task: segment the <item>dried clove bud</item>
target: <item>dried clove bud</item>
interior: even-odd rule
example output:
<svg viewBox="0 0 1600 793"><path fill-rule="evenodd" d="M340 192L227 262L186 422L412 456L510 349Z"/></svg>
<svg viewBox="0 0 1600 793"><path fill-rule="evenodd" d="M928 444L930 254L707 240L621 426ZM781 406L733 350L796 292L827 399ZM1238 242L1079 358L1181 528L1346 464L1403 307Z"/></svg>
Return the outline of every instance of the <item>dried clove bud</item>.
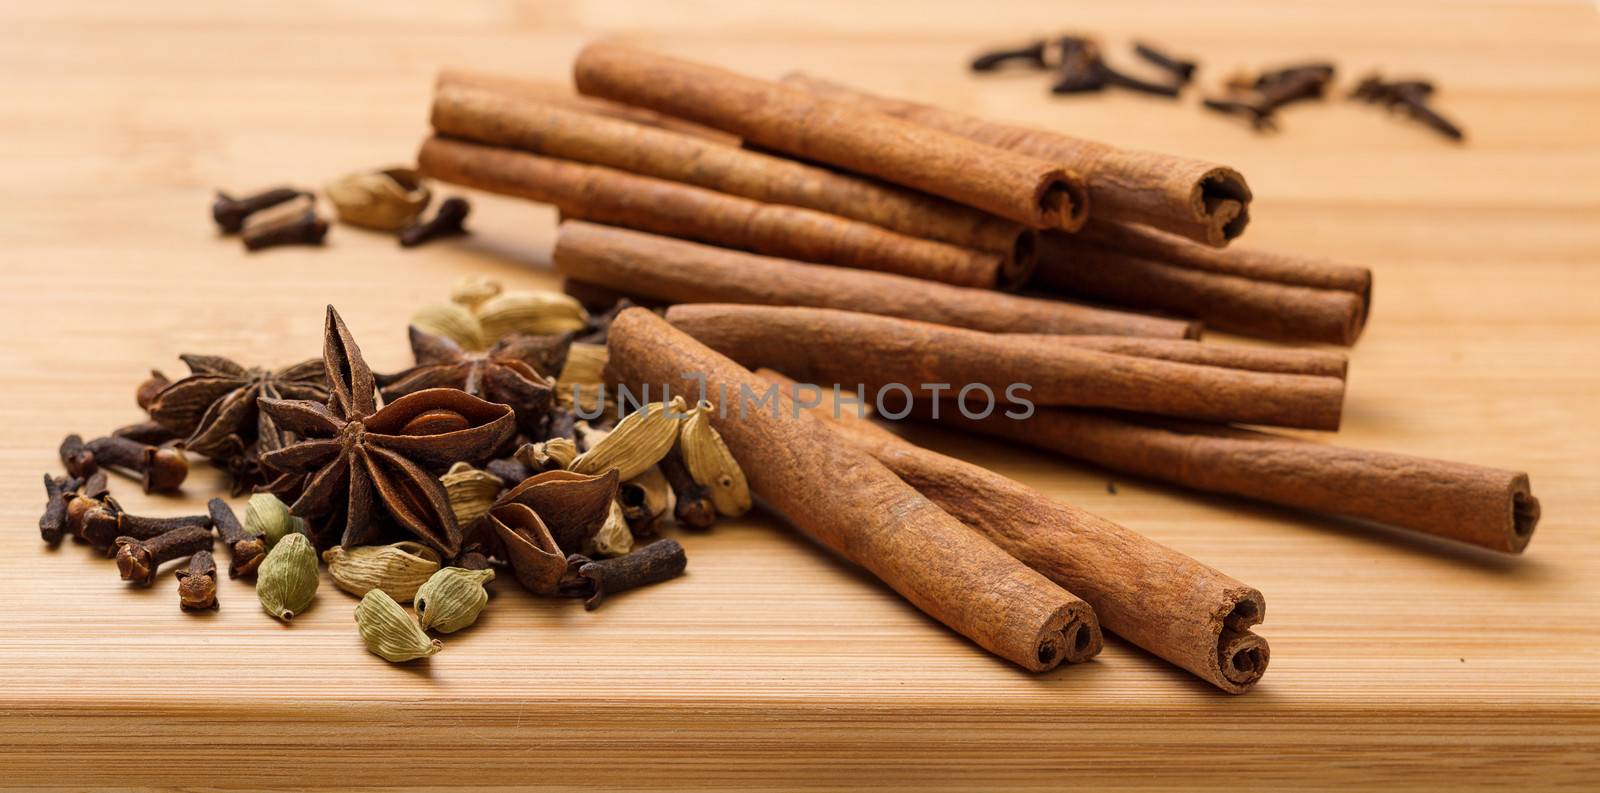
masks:
<svg viewBox="0 0 1600 793"><path fill-rule="evenodd" d="M686 566L686 556L681 545L674 539L663 539L638 549L627 555L608 560L592 561L580 555L574 555L568 558L568 571L559 586L559 591L563 596L584 598L587 611L598 607L607 595L667 580L682 574Z"/></svg>
<svg viewBox="0 0 1600 793"><path fill-rule="evenodd" d="M411 224L402 229L399 234L399 242L402 247L414 247L435 239L469 234L464 225L464 221L470 213L470 204L462 197L452 197L443 201L432 219Z"/></svg>
<svg viewBox="0 0 1600 793"><path fill-rule="evenodd" d="M199 550L192 555L186 568L180 569L177 573L180 608L185 611L194 611L218 608L216 566L214 558L210 550Z"/></svg>
<svg viewBox="0 0 1600 793"><path fill-rule="evenodd" d="M171 492L179 489L188 475L188 462L182 451L170 448L154 446L115 436L109 436L89 441L82 447L93 455L93 459L96 464L138 473L145 492Z"/></svg>
<svg viewBox="0 0 1600 793"><path fill-rule="evenodd" d="M429 638L396 601L379 588L366 593L356 608L354 614L358 629L368 650L390 662L399 663L434 655L442 649L441 642Z"/></svg>
<svg viewBox="0 0 1600 793"><path fill-rule="evenodd" d="M1007 64L1017 62L1035 69L1047 69L1047 41L1042 39L1019 47L997 49L984 52L973 59L969 68L975 72L987 72L994 71Z"/></svg>
<svg viewBox="0 0 1600 793"><path fill-rule="evenodd" d="M308 538L300 534L288 534L274 546L258 569L256 592L265 611L278 619L287 622L308 608L315 596L320 579L317 555Z"/></svg>
<svg viewBox="0 0 1600 793"><path fill-rule="evenodd" d="M1416 79L1386 82L1375 74L1363 79L1351 93L1350 98L1382 106L1392 111L1400 112L1426 125L1453 140L1464 140L1464 133L1458 126L1430 108L1426 102L1436 89L1431 81Z"/></svg>
<svg viewBox="0 0 1600 793"><path fill-rule="evenodd" d="M98 468L98 464L93 453L88 449L80 435L76 434L70 434L64 438L59 447L58 452L60 458L69 475L75 478L83 478L95 472Z"/></svg>
<svg viewBox="0 0 1600 793"><path fill-rule="evenodd" d="M286 187L280 187L237 199L218 191L212 207L213 218L223 232L229 234L237 233L242 229L247 218L258 211L284 203L304 195L301 191Z"/></svg>
<svg viewBox="0 0 1600 793"><path fill-rule="evenodd" d="M85 517L92 508L102 505L108 497L107 477L104 471L97 470L82 482L74 493L68 494L66 498L66 516L65 531L81 538L84 530Z"/></svg>
<svg viewBox="0 0 1600 793"><path fill-rule="evenodd" d="M106 495L84 511L80 536L92 546L107 548L107 557L116 553L116 540L123 538L148 540L182 528L200 528L209 532L212 524L209 515L195 515L159 518L131 515L125 512L115 500Z"/></svg>
<svg viewBox="0 0 1600 793"><path fill-rule="evenodd" d="M474 570L457 567L446 567L435 573L416 593L415 602L419 625L424 630L436 630L443 633L452 633L473 625L487 604L489 597L484 585L495 579L495 571L487 569Z"/></svg>
<svg viewBox="0 0 1600 793"><path fill-rule="evenodd" d="M252 252L283 245L322 245L329 227L328 223L318 215L314 209L308 209L291 219L252 226L244 231L242 238L246 249Z"/></svg>
<svg viewBox="0 0 1600 793"><path fill-rule="evenodd" d="M349 174L324 185L324 192L333 205L341 222L382 231L398 231L413 223L430 202L431 194L415 169L398 167L374 171L366 171Z"/></svg>
<svg viewBox="0 0 1600 793"><path fill-rule="evenodd" d="M674 492L674 516L679 523L691 529L705 530L711 528L717 518L717 511L710 488L695 481L682 460L680 449L675 448L660 462L659 467Z"/></svg>
<svg viewBox="0 0 1600 793"><path fill-rule="evenodd" d="M531 469L525 464L515 458L505 458L489 461L484 468L487 472L508 483L519 483L539 472Z"/></svg>
<svg viewBox="0 0 1600 793"><path fill-rule="evenodd" d="M229 505L222 498L212 498L208 503L208 513L221 539L230 548L231 556L229 571L230 579L253 574L267 554L267 543L263 534L247 529L242 525Z"/></svg>
<svg viewBox="0 0 1600 793"><path fill-rule="evenodd" d="M69 477L53 477L46 473L43 479L47 497L45 509L39 521L40 534L43 541L52 546L59 544L67 528L67 516L68 498L81 484L81 480Z"/></svg>
<svg viewBox="0 0 1600 793"><path fill-rule="evenodd" d="M1143 42L1136 42L1134 46L1135 53L1145 60L1173 74L1180 84L1187 84L1192 80L1198 65L1195 60L1177 58L1154 46Z"/></svg>
<svg viewBox="0 0 1600 793"><path fill-rule="evenodd" d="M339 588L354 595L362 596L376 589L384 591L398 602L409 602L415 595L419 587L441 568L441 561L437 551L421 543L410 540L382 546L334 547L322 553L323 560L328 564L331 577Z"/></svg>
<svg viewBox="0 0 1600 793"><path fill-rule="evenodd" d="M116 537L116 561L122 580L148 586L152 584L159 566L165 562L209 549L212 543L212 535L209 527L187 526L169 531L146 540L130 536Z"/></svg>

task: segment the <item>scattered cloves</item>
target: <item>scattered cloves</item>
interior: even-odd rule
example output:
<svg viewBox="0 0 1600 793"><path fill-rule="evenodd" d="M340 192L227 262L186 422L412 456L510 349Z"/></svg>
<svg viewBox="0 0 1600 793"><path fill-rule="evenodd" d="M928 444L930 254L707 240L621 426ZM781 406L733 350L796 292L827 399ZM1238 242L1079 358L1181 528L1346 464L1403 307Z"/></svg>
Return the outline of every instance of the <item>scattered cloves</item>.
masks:
<svg viewBox="0 0 1600 793"><path fill-rule="evenodd" d="M1181 85L1191 82L1199 64L1195 60L1177 58L1145 42L1136 42L1133 47L1136 54L1148 62L1173 74Z"/></svg>
<svg viewBox="0 0 1600 793"><path fill-rule="evenodd" d="M180 488L188 473L188 465L184 454L176 449L154 446L121 437L108 436L89 441L82 446L92 455L96 464L127 470L139 474L146 493L175 491ZM65 458L66 446L64 442L62 454Z"/></svg>
<svg viewBox="0 0 1600 793"><path fill-rule="evenodd" d="M104 471L98 470L82 481L75 491L66 496L66 515L65 532L81 538L87 513L91 509L102 504L108 493L107 477Z"/></svg>
<svg viewBox="0 0 1600 793"><path fill-rule="evenodd" d="M443 201L432 218L409 225L399 232L399 242L402 247L414 247L435 239L464 235L468 233L464 225L471 208L467 200L460 197L451 197Z"/></svg>
<svg viewBox="0 0 1600 793"><path fill-rule="evenodd" d="M230 547L231 559L229 569L230 579L253 574L267 554L267 544L263 535L245 528L227 502L220 498L213 498L208 503L209 516L223 542Z"/></svg>
<svg viewBox="0 0 1600 793"><path fill-rule="evenodd" d="M575 553L568 557L568 571L558 588L562 596L584 598L586 611L596 609L608 594L613 594L670 579L682 574L686 566L686 556L681 544L669 537L636 549L627 555L596 561Z"/></svg>
<svg viewBox="0 0 1600 793"><path fill-rule="evenodd" d="M199 550L192 555L186 568L177 571L178 591L181 609L185 611L194 611L218 608L217 591L216 563L210 550Z"/></svg>
<svg viewBox="0 0 1600 793"><path fill-rule="evenodd" d="M168 531L148 539L129 536L120 536L115 539L117 564L122 580L148 586L152 584L158 568L163 563L209 549L212 543L212 535L209 529L198 526L186 526Z"/></svg>
<svg viewBox="0 0 1600 793"><path fill-rule="evenodd" d="M1253 77L1235 76L1226 82L1227 96L1205 99L1203 105L1209 109L1246 118L1254 129L1261 131L1276 130L1275 113L1282 107L1301 101L1322 98L1335 73L1335 67L1330 63L1314 62L1265 71Z"/></svg>
<svg viewBox="0 0 1600 793"><path fill-rule="evenodd" d="M245 220L254 213L292 200L302 195L301 191L286 187L280 187L236 199L219 190L212 207L213 218L224 233L231 234L237 233L243 228Z"/></svg>
<svg viewBox="0 0 1600 793"><path fill-rule="evenodd" d="M658 464L675 495L674 517L682 525L690 529L705 530L712 528L717 516L717 512L710 488L695 482L684 463L680 450L674 447Z"/></svg>
<svg viewBox="0 0 1600 793"><path fill-rule="evenodd" d="M1385 81L1375 74L1363 79L1351 93L1350 98L1382 106L1390 110L1403 113L1453 140L1464 140L1464 133L1459 126L1445 118L1428 106L1427 101L1435 89L1431 81L1416 79L1393 81Z"/></svg>
<svg viewBox="0 0 1600 793"><path fill-rule="evenodd" d="M94 472L98 466L95 456L86 446L80 435L76 434L70 434L64 438L59 447L59 456L69 475L75 478L81 478L86 477Z"/></svg>
<svg viewBox="0 0 1600 793"><path fill-rule="evenodd" d="M504 458L489 461L484 467L487 472L499 478L504 482L512 484L519 483L538 473L522 462L514 458Z"/></svg>
<svg viewBox="0 0 1600 793"><path fill-rule="evenodd" d="M81 486L81 481L70 477L54 477L44 474L44 485L47 495L47 502L39 523L40 532L42 540L52 546L59 544L66 530L68 498L71 493Z"/></svg>
<svg viewBox="0 0 1600 793"><path fill-rule="evenodd" d="M971 71L984 72L994 71L1006 64L1020 61L1025 65L1037 69L1047 68L1047 48L1048 44L1046 40L1039 40L1029 44L1013 48L1004 48L988 51L975 57L970 65Z"/></svg>

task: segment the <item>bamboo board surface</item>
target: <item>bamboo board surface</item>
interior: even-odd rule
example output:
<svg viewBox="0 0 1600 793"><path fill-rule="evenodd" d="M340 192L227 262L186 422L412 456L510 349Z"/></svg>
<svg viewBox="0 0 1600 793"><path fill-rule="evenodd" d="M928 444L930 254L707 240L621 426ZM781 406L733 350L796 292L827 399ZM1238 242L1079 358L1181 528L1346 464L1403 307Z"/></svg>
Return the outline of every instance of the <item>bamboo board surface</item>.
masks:
<svg viewBox="0 0 1600 793"><path fill-rule="evenodd" d="M566 2L195 4L160 1L3 4L0 66L9 77L0 109L0 238L6 246L1 294L0 621L0 785L66 789L178 786L212 789L529 787L879 789L1243 788L1584 786L1600 777L1600 410L1600 124L1600 17L1585 3L1171 4ZM206 213L211 188L319 183L351 169L407 162L423 134L433 72L446 64L559 78L584 40L609 31L765 76L799 68L876 89L1126 144L1222 160L1245 172L1258 197L1246 243L1328 255L1376 270L1376 312L1354 356L1342 443L1528 470L1546 516L1524 558L1500 558L1394 533L1136 482L1038 454L925 431L915 437L1146 533L1263 590L1272 667L1253 694L1229 698L1115 639L1096 662L1033 677L990 657L771 520L759 516L688 537L689 575L585 613L576 602L535 601L502 579L484 619L422 668L394 668L363 651L350 617L355 601L325 582L315 608L286 628L264 616L246 583L223 581L218 614L180 614L169 572L149 591L126 591L110 564L71 544L49 552L33 533L57 442L68 430L94 434L139 418L131 390L151 366L181 373L177 354L194 350L278 365L319 354L323 305L336 303L379 371L406 364L404 318L466 274L489 274L514 287L547 287L554 214L546 208L475 195L474 238L401 253L389 238L336 226L325 249L244 254L235 241L215 238ZM975 48L1068 26L1102 33L1115 54L1134 35L1200 56L1212 81L1231 69L1333 56L1349 81L1369 67L1431 75L1443 84L1439 105L1469 130L1464 149L1363 106L1336 101L1286 111L1282 135L1265 138L1195 107L1125 94L1051 102L1039 77L968 78L961 67ZM221 480L198 464L182 499L142 498L126 480L112 485L133 512L196 512Z"/></svg>

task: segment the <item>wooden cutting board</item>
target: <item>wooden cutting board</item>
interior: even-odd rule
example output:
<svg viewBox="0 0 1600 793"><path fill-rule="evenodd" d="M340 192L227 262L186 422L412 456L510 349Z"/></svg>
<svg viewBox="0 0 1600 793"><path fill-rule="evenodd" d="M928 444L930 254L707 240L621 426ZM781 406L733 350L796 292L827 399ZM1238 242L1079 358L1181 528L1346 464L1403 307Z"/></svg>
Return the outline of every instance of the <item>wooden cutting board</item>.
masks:
<svg viewBox="0 0 1600 793"><path fill-rule="evenodd" d="M1145 5L854 3L386 3L368 8L156 2L4 6L3 203L0 531L0 766L4 785L64 789L182 786L205 789L599 787L934 789L1444 787L1593 785L1600 774L1599 510L1600 272L1600 22L1585 4ZM405 366L404 319L464 275L490 275L513 287L549 287L550 210L477 195L473 238L402 253L389 238L338 226L323 249L243 254L235 240L216 238L206 214L211 188L247 189L284 182L313 186L351 169L407 162L423 134L432 73L445 64L560 78L581 42L608 31L766 76L797 67L882 90L1123 143L1221 160L1245 171L1259 197L1247 241L1372 265L1377 274L1376 313L1354 356L1343 443L1528 470L1547 515L1525 557L1503 558L1393 532L1176 490L997 445L924 431L913 437L1135 528L1263 590L1272 668L1253 694L1229 698L1116 639L1090 664L1032 676L990 657L774 521L758 516L685 537L689 575L584 612L577 603L534 600L502 580L482 621L423 666L393 667L364 652L350 618L356 600L326 585L312 610L286 628L263 615L246 583L224 581L217 614L180 614L170 572L150 590L131 590L81 545L46 550L33 534L56 444L65 432L98 433L139 418L132 389L152 366L179 373L178 353L194 351L277 365L319 354L323 305L336 303L378 370ZM1231 69L1334 56L1350 81L1371 66L1440 80L1439 106L1466 126L1470 143L1458 147L1367 107L1336 100L1285 112L1279 136L1260 136L1196 106L1125 94L1051 101L1040 76L967 77L962 63L976 48L1067 26L1101 33L1118 60L1133 36L1200 56L1213 83ZM115 493L138 513L197 512L220 480L200 465L181 498L145 498L119 479Z"/></svg>

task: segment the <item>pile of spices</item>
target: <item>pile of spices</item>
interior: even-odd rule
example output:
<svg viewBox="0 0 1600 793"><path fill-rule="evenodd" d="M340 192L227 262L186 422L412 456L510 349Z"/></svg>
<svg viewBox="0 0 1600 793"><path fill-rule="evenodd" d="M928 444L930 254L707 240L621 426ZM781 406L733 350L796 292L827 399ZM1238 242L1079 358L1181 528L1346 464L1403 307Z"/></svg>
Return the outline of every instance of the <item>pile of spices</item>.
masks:
<svg viewBox="0 0 1600 793"><path fill-rule="evenodd" d="M340 222L375 231L395 234L401 247L414 247L432 240L467 234L464 222L471 206L463 197L445 198L432 218L422 218L433 194L415 168L394 167L348 174L326 184L322 193L333 206ZM213 219L223 235L239 235L247 251L289 245L322 246L330 226L319 211L317 194L292 187L276 187L238 198L219 190L212 206Z"/></svg>
<svg viewBox="0 0 1600 793"><path fill-rule="evenodd" d="M443 646L425 632L452 633L471 627L487 604L496 567L536 594L582 599L591 610L607 596L681 575L686 563L681 544L659 537L682 493L695 529L706 529L718 511L734 517L751 508L745 476L717 434L683 399L647 404L625 416L615 399L590 404L580 420L574 397L557 398L558 376L567 376L576 388L597 387L613 310L592 315L562 294L504 291L495 283L470 278L453 291L470 322L473 352L449 338L410 327L415 366L394 375L374 375L338 312L327 309L323 359L281 369L247 368L219 356L184 355L192 375L173 382L157 373L135 390L151 425L136 432L159 446L115 434L87 442L72 434L60 446L67 476L46 476L41 538L53 545L68 535L115 558L123 580L149 587L167 563L177 564L179 604L186 611L217 609L217 565L210 551L219 536L231 557L230 578L252 578L264 613L288 623L317 604L324 562L336 587L362 600L355 612L359 632L373 653L395 662L431 656ZM223 498L211 498L205 514L165 518L129 515L110 495L105 470L120 470L140 479L146 490L177 491L191 450L231 474L235 495L254 489L242 522ZM589 362L580 375L567 365L580 344ZM677 470L693 459L684 477L657 467L670 456ZM416 600L416 620L401 605Z"/></svg>

